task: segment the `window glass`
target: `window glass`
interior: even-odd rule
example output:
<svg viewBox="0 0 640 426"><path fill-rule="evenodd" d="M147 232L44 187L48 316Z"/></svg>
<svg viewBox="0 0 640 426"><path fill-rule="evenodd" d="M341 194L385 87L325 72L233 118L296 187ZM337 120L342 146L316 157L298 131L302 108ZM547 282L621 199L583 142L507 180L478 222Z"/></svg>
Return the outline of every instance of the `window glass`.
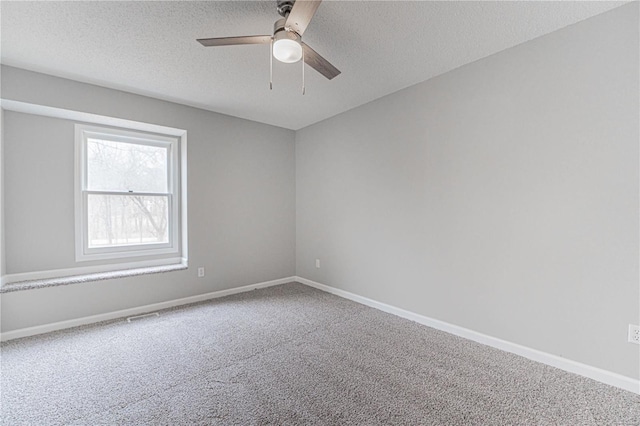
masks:
<svg viewBox="0 0 640 426"><path fill-rule="evenodd" d="M88 137L86 146L87 164L87 190L92 191L137 192L168 193L168 179L167 175L168 159L168 149L164 147L97 139Z"/></svg>
<svg viewBox="0 0 640 426"><path fill-rule="evenodd" d="M156 196L88 194L88 248L149 244L168 243L169 239L168 225L169 221L169 196L160 195Z"/></svg>

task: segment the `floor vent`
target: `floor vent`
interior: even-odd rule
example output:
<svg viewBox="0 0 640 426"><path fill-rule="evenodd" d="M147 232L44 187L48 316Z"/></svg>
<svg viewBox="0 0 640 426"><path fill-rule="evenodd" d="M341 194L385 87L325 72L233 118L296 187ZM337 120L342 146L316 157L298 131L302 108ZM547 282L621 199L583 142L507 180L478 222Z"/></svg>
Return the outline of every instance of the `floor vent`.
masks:
<svg viewBox="0 0 640 426"><path fill-rule="evenodd" d="M153 317L159 317L159 313L157 312L152 312L154 313L150 313L136 316L129 317L126 319L128 323L135 321L146 318Z"/></svg>

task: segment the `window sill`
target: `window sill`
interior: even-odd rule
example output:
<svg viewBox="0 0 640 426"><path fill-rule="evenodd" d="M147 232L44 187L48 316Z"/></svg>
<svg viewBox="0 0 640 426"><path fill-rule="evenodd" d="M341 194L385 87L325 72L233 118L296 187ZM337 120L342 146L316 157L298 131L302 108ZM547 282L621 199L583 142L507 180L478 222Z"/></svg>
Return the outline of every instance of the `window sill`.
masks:
<svg viewBox="0 0 640 426"><path fill-rule="evenodd" d="M84 283L110 279L123 278L144 275L183 270L188 268L184 263L176 264L146 267L133 269L128 269L105 272L101 272L55 278L41 279L7 283L0 287L0 294L17 291L37 289L41 288Z"/></svg>

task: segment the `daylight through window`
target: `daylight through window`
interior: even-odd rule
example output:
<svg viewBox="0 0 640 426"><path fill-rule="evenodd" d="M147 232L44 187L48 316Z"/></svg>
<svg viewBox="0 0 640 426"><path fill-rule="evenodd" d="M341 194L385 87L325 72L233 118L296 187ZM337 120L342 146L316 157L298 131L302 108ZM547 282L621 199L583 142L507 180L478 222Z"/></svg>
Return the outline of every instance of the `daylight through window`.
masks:
<svg viewBox="0 0 640 426"><path fill-rule="evenodd" d="M76 141L79 160L80 183L77 195L78 234L77 260L87 260L172 253L177 253L178 208L177 203L177 138L128 131L77 125Z"/></svg>

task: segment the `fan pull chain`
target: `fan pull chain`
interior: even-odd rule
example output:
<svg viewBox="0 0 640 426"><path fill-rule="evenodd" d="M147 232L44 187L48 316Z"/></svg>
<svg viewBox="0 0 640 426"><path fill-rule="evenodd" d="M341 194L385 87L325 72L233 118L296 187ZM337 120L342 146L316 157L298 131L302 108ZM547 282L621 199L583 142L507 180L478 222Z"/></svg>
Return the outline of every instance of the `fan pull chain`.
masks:
<svg viewBox="0 0 640 426"><path fill-rule="evenodd" d="M304 55L304 47L302 50L302 61L301 59L302 67L302 95L306 94L305 93L305 69L304 64L305 66Z"/></svg>
<svg viewBox="0 0 640 426"><path fill-rule="evenodd" d="M272 90L273 70L273 37L271 38L270 49L270 90Z"/></svg>

